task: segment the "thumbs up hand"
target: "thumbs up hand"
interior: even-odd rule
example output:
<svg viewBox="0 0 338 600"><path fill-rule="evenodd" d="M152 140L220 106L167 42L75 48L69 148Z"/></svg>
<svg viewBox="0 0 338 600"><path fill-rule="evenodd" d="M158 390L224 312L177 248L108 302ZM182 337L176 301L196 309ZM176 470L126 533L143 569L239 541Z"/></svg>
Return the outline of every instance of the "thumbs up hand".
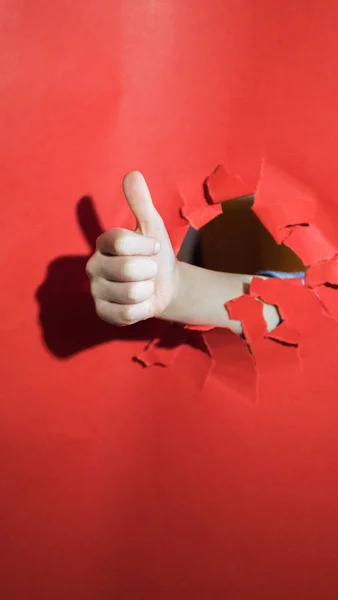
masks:
<svg viewBox="0 0 338 600"><path fill-rule="evenodd" d="M94 298L98 316L109 323L122 326L135 323L153 317L161 317L176 295L177 263L164 222L154 206L146 183L141 173L134 171L125 176L123 183L124 193L129 206L136 219L136 230L112 229L98 237L96 253L88 260L86 271L91 283L91 291Z"/></svg>

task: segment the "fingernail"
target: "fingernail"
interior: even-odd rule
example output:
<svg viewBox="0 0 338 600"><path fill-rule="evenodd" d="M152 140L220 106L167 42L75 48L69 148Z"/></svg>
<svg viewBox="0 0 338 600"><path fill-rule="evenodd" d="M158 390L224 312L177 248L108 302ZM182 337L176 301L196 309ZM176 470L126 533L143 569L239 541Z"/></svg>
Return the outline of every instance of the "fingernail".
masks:
<svg viewBox="0 0 338 600"><path fill-rule="evenodd" d="M155 244L154 248L154 252L157 253L160 251L161 246L159 241L156 241Z"/></svg>

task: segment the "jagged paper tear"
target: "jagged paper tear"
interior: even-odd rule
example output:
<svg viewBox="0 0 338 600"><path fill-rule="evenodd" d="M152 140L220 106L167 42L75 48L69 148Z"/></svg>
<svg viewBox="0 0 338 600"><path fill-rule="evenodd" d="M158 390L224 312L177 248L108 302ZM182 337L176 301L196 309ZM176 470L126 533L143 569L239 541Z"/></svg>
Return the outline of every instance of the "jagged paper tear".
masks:
<svg viewBox="0 0 338 600"><path fill-rule="evenodd" d="M298 368L305 370L308 356L312 365L317 352L318 361L323 360L327 351L337 351L330 344L336 343L338 332L338 241L334 223L338 223L338 215L333 207L320 201L316 193L277 167L263 160L252 209L278 244L285 243L307 266L304 283L301 279L282 280L254 278L249 289L249 293L227 303L226 307L231 318L242 322L246 342L225 328L196 327L188 326L184 329L198 330L203 337L211 358L211 374L234 392L252 399L256 397L257 377L272 370L283 369L289 361L298 361ZM250 195L253 189L239 177L231 174L221 164L202 182L193 181L180 189L182 227L190 225L198 230L221 212L221 202ZM164 340L153 340L139 359L145 364L171 364L184 344L182 333L175 339L177 331L173 328L170 332L171 341L164 351ZM273 331L268 334L263 314L263 302L277 306L282 323Z"/></svg>
<svg viewBox="0 0 338 600"><path fill-rule="evenodd" d="M308 267L324 260L329 260L337 253L337 235L329 216L328 205L324 208L317 195L303 184L273 165L263 160L261 170L259 182L256 190L253 210L278 244L285 243Z"/></svg>

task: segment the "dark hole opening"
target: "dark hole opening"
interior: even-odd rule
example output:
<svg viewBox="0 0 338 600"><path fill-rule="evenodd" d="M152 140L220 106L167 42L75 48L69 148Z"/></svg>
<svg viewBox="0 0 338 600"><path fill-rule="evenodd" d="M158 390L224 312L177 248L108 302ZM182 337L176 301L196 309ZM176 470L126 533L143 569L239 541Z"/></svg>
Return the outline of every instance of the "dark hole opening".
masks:
<svg viewBox="0 0 338 600"><path fill-rule="evenodd" d="M252 196L228 201L222 204L222 214L197 231L190 229L182 245L178 258L183 261L216 271L253 274L263 271L275 271L296 272L305 270L304 264L290 249L283 244L279 246L251 209L254 200Z"/></svg>

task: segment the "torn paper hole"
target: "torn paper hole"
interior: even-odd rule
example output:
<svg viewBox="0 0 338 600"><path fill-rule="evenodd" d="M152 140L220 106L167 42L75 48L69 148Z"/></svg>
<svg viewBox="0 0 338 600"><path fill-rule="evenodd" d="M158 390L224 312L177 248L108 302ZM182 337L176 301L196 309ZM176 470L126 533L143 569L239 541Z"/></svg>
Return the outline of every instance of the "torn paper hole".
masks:
<svg viewBox="0 0 338 600"><path fill-rule="evenodd" d="M253 185L245 181L238 175L234 175L227 171L223 165L218 165L211 175L208 176L205 181L205 187L207 191L207 198L212 204L224 202L231 199L242 198L251 195L253 190Z"/></svg>
<svg viewBox="0 0 338 600"><path fill-rule="evenodd" d="M250 197L251 187L239 177L231 175L221 164L202 182L186 185L179 191L182 199L181 212L182 226L199 229L201 263L205 268L234 272L255 273L268 270L306 271L305 285L301 279L284 281L277 279L265 280L254 278L248 296L243 296L228 303L227 307L232 317L242 322L250 351L245 354L249 361L242 362L241 354L245 348L243 340L235 336L236 343L227 330L196 327L204 338L212 358L213 372L220 380L240 386L239 380L245 372L249 379L250 366L254 364L257 372L278 364L277 355L284 366L286 357L303 356L309 340L314 338L318 332L328 331L333 319L338 319L338 311L335 286L338 285L337 238L333 223L338 222L338 216L325 206L316 193L275 166L263 160L258 186L254 195ZM273 332L267 333L261 312L262 301L277 306L283 321ZM149 344L144 362L168 364L176 357L175 350L166 350L168 357L157 356L158 339ZM221 220L228 210L226 221L229 227L229 216L232 210L238 217L237 224L230 227L226 233ZM239 372L231 361L230 345L235 345L241 358L238 362L241 366ZM238 244L235 250L229 243L231 236ZM249 209L244 220L244 206ZM250 251L245 254L245 241ZM212 263L216 256L218 262L216 266ZM250 220L249 213L257 219ZM230 376L231 371L236 373L235 377ZM276 247L282 250L279 256ZM247 387L245 393L251 395ZM207 237L211 242L208 248Z"/></svg>
<svg viewBox="0 0 338 600"><path fill-rule="evenodd" d="M221 201L229 199L235 195L242 196L250 193L251 187L239 177L231 174L222 166L218 166L207 178L198 179L192 178L181 185L179 191L181 206L179 215L174 217L172 223L168 225L168 232L176 255L182 261L201 266L202 262L200 255L200 237L197 231L220 215L222 211ZM147 367L154 364L169 365L174 361L182 345L181 332L174 327L163 337L150 341L142 353L136 359ZM186 326L185 329L206 332L210 330L209 326L197 327ZM166 344L167 335L172 339ZM176 346L172 344L176 337Z"/></svg>
<svg viewBox="0 0 338 600"><path fill-rule="evenodd" d="M193 180L184 184L180 188L180 192L182 200L181 216L187 220L192 227L199 229L216 217L222 213L221 203L232 198L242 197L252 193L252 186L242 180L239 176L231 174L222 165L218 165L212 173L203 181L197 182Z"/></svg>

